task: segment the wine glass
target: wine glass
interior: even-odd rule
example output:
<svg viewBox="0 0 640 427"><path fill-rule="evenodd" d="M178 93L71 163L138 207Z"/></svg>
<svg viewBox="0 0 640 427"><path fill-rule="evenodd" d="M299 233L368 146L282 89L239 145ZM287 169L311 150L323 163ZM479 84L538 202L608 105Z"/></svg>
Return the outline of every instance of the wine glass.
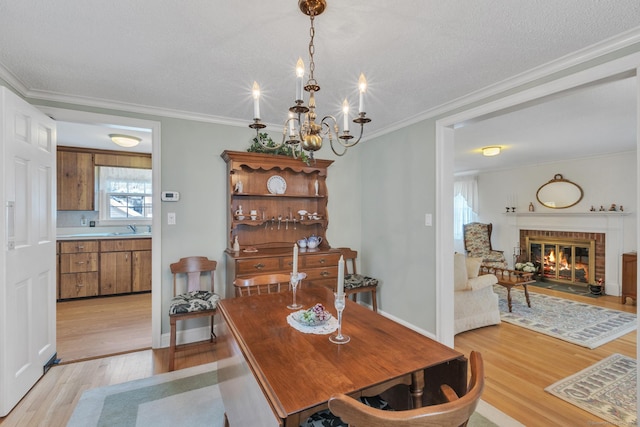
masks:
<svg viewBox="0 0 640 427"><path fill-rule="evenodd" d="M292 309L297 309L302 308L302 305L296 302L296 293L297 287L300 282L307 275L303 273L298 273L290 272L290 283L292 287L293 296L293 300L292 304L288 305L287 304L287 308Z"/></svg>
<svg viewBox="0 0 640 427"><path fill-rule="evenodd" d="M345 344L350 341L350 337L342 334L342 313L345 307L345 294L343 293L339 294L335 293L334 307L336 308L338 315L338 325L337 334L330 335L329 339L332 343L339 344Z"/></svg>

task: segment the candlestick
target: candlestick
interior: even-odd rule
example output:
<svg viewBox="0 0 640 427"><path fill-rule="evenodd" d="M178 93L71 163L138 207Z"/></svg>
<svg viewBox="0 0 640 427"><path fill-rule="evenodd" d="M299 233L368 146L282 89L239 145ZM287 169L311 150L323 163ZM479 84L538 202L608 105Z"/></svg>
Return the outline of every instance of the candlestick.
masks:
<svg viewBox="0 0 640 427"><path fill-rule="evenodd" d="M295 243L293 249L293 271L294 275L297 275L298 271L298 247L297 243Z"/></svg>
<svg viewBox="0 0 640 427"><path fill-rule="evenodd" d="M343 131L346 131L345 132L349 130L349 105L347 99L345 98L343 102L343 107L342 105L343 113Z"/></svg>
<svg viewBox="0 0 640 427"><path fill-rule="evenodd" d="M364 105L364 92L365 94L367 88L367 84L365 76L361 73L360 77L359 78L359 84L358 82L360 94L359 95L359 113L361 113L365 112Z"/></svg>
<svg viewBox="0 0 640 427"><path fill-rule="evenodd" d="M259 104L260 92L260 88L256 81L255 80L253 86L252 90L254 101L254 119L260 119L260 111Z"/></svg>
<svg viewBox="0 0 640 427"><path fill-rule="evenodd" d="M338 271L337 294L340 295L344 294L344 260L342 254L338 262Z"/></svg>
<svg viewBox="0 0 640 427"><path fill-rule="evenodd" d="M304 64L301 58L299 58L296 65L296 101L303 99L303 78L305 69L304 68Z"/></svg>

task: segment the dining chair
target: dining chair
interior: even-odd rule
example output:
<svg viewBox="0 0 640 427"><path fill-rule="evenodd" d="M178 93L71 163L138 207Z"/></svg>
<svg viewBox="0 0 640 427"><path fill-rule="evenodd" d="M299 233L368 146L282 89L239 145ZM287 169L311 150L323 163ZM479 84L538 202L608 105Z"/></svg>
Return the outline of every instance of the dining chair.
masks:
<svg viewBox="0 0 640 427"><path fill-rule="evenodd" d="M261 294L275 293L288 291L290 288L290 274L267 274L235 279L234 283L235 293L237 297ZM301 287L302 281L306 277L306 273L299 273L300 282L297 287Z"/></svg>
<svg viewBox="0 0 640 427"><path fill-rule="evenodd" d="M170 303L169 313L170 323L170 334L169 371L173 371L175 366L175 353L185 347L201 343L193 343L176 345L176 335L177 321L207 316L211 317L209 342L213 342L216 337L214 331L214 317L220 297L214 291L214 278L217 262L201 256L182 257L178 262L170 264L170 269L173 275L173 297ZM186 292L178 292L178 285L177 276L186 277ZM201 289L206 281L206 275L210 275L210 284L207 289Z"/></svg>
<svg viewBox="0 0 640 427"><path fill-rule="evenodd" d="M347 296L351 296L355 302L357 298L357 294L364 292L370 292L372 303L372 309L377 312L377 297L376 292L378 284L378 279L357 273L356 265L357 251L347 248L339 248L345 261L344 291Z"/></svg>
<svg viewBox="0 0 640 427"><path fill-rule="evenodd" d="M330 424L333 425L347 425L351 427L443 427L466 426L470 417L474 412L480 399L484 386L484 370L482 358L480 352L472 351L470 356L471 375L466 395L458 396L452 388L446 384L441 385L441 391L446 402L414 409L394 411L374 408L344 394L334 396L328 401L329 410L336 416L340 418L343 424Z"/></svg>
<svg viewBox="0 0 640 427"><path fill-rule="evenodd" d="M486 223L473 222L463 225L464 245L468 257L477 258L482 258L482 263L488 267L509 268L503 251L494 250L491 243L492 223L484 224Z"/></svg>

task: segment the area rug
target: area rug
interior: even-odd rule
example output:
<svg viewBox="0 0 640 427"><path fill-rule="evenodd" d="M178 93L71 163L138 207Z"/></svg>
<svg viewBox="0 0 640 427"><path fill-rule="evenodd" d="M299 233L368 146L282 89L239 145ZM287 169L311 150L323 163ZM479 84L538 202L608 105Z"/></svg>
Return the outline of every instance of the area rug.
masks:
<svg viewBox="0 0 640 427"><path fill-rule="evenodd" d="M502 320L531 330L557 338L577 345L593 349L622 336L636 329L636 314L628 313L587 304L570 300L533 292L529 289L531 308L527 306L523 290L517 289L512 289L512 312L508 312L507 295L506 287L494 284L494 291L499 295L499 304Z"/></svg>
<svg viewBox="0 0 640 427"><path fill-rule="evenodd" d="M217 383L216 362L119 384L87 390L82 395L67 425L69 427L114 427L137 426L172 427L183 425L223 427L224 423L224 408Z"/></svg>
<svg viewBox="0 0 640 427"><path fill-rule="evenodd" d="M637 405L636 360L619 354L615 354L585 369L546 388L546 391L611 423L618 426L633 426L637 425L636 409Z"/></svg>

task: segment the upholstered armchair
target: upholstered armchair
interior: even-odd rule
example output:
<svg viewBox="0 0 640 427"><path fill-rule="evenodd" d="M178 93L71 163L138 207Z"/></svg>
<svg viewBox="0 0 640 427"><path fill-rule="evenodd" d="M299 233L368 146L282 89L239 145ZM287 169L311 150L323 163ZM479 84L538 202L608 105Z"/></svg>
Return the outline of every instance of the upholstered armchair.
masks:
<svg viewBox="0 0 640 427"><path fill-rule="evenodd" d="M498 280L494 274L479 274L482 261L481 258L466 257L464 254L456 253L454 257L454 334L481 327L498 324L501 322L498 300L498 296L493 289Z"/></svg>
<svg viewBox="0 0 640 427"><path fill-rule="evenodd" d="M475 258L482 258L483 265L491 267L508 268L508 266L503 251L493 250L491 243L492 223L488 224L473 222L463 225L464 235L464 243L467 256Z"/></svg>

